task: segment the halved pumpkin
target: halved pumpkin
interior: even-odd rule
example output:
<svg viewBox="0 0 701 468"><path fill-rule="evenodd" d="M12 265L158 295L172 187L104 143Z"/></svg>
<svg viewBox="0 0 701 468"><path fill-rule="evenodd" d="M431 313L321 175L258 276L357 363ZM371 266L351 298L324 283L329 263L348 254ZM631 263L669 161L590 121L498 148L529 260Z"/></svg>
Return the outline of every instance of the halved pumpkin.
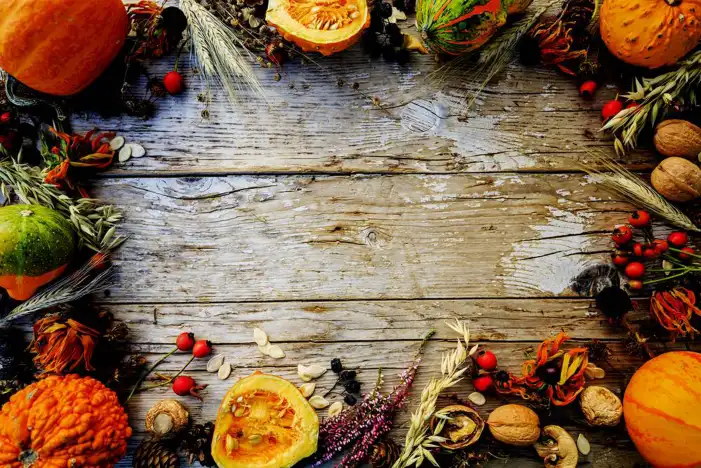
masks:
<svg viewBox="0 0 701 468"><path fill-rule="evenodd" d="M220 468L287 468L315 453L317 449L319 429L319 420L315 411L297 388L291 383L279 377L258 372L237 382L225 396L219 410L212 445L212 456Z"/></svg>
<svg viewBox="0 0 701 468"><path fill-rule="evenodd" d="M269 24L277 28L278 32L287 40L294 43L306 52L318 52L324 55L330 55L348 48L359 40L364 29L370 25L370 15L367 0L270 0L266 15L266 19Z"/></svg>

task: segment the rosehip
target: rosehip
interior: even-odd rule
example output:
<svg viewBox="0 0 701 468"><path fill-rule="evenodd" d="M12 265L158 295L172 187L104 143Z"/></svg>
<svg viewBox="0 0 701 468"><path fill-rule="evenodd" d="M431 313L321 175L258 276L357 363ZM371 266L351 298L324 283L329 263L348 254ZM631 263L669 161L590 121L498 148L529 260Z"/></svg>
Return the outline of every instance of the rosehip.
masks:
<svg viewBox="0 0 701 468"><path fill-rule="evenodd" d="M604 105L601 112L602 118L606 121L614 117L623 110L623 103L618 100L611 100Z"/></svg>
<svg viewBox="0 0 701 468"><path fill-rule="evenodd" d="M677 248L684 247L688 242L688 236L685 232L681 232L677 231L670 234L667 239L669 244Z"/></svg>
<svg viewBox="0 0 701 468"><path fill-rule="evenodd" d="M12 115L10 112L7 112L0 114L0 124L7 124L11 122L12 120Z"/></svg>
<svg viewBox="0 0 701 468"><path fill-rule="evenodd" d="M643 289L643 282L639 280L630 280L628 283L628 288L632 290L639 290Z"/></svg>
<svg viewBox="0 0 701 468"><path fill-rule="evenodd" d="M630 226L624 225L623 226L619 226L614 229L612 236L612 240L619 246L624 245L631 241L633 237L633 232Z"/></svg>
<svg viewBox="0 0 701 468"><path fill-rule="evenodd" d="M479 376L473 380L473 385L476 391L482 392L486 392L493 388L494 384L494 381L491 375L486 374Z"/></svg>
<svg viewBox="0 0 701 468"><path fill-rule="evenodd" d="M212 351L212 343L207 340L198 340L194 345L193 350L193 356L197 358L202 358L206 357L210 355Z"/></svg>
<svg viewBox="0 0 701 468"><path fill-rule="evenodd" d="M641 228L646 227L650 225L651 218L649 213L643 210L637 210L631 214L628 221L633 226L637 228Z"/></svg>
<svg viewBox="0 0 701 468"><path fill-rule="evenodd" d="M642 257L643 255L643 245L640 243L635 243L633 246L633 255L637 257Z"/></svg>
<svg viewBox="0 0 701 468"><path fill-rule="evenodd" d="M189 332L183 332L178 336L176 340L176 344L177 348L181 351L190 351L195 344L195 338L193 333Z"/></svg>
<svg viewBox="0 0 701 468"><path fill-rule="evenodd" d="M590 80L585 82L580 86L579 91L580 96L584 97L589 98L593 97L598 87L598 85L594 80Z"/></svg>
<svg viewBox="0 0 701 468"><path fill-rule="evenodd" d="M185 396L190 395L202 400L202 397L197 393L207 387L207 385L197 385L194 379L188 376L177 376L173 381L172 388L173 392L180 396Z"/></svg>
<svg viewBox="0 0 701 468"><path fill-rule="evenodd" d="M185 84L183 76L179 72L175 71L170 71L165 75L163 79L163 83L166 89L169 94L174 95L179 94L183 92L185 88Z"/></svg>
<svg viewBox="0 0 701 468"><path fill-rule="evenodd" d="M491 371L497 368L498 363L497 358L493 352L489 351L481 350L478 354L476 361L478 366L482 369L486 371Z"/></svg>
<svg viewBox="0 0 701 468"><path fill-rule="evenodd" d="M679 258L682 260L688 260L692 258L695 254L695 250L689 247L684 247L679 254Z"/></svg>
<svg viewBox="0 0 701 468"><path fill-rule="evenodd" d="M660 253L654 248L649 247L644 249L643 253L643 257L647 259L654 259L659 257Z"/></svg>
<svg viewBox="0 0 701 468"><path fill-rule="evenodd" d="M628 264L630 260L629 257L623 255L617 254L619 255L613 255L613 261L614 265L619 266L624 266Z"/></svg>
<svg viewBox="0 0 701 468"><path fill-rule="evenodd" d="M642 263L638 262L629 263L625 269L625 273L628 278L633 279L638 279L643 277L645 273L645 267Z"/></svg>
<svg viewBox="0 0 701 468"><path fill-rule="evenodd" d="M653 241L656 250L661 254L667 252L669 249L669 245L667 241L659 239L657 239Z"/></svg>

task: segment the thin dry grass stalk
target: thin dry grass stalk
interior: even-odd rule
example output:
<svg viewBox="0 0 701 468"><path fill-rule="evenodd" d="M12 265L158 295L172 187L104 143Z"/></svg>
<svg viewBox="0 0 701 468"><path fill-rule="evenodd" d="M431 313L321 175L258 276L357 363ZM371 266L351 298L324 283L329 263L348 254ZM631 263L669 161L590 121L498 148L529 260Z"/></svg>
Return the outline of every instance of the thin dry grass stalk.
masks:
<svg viewBox="0 0 701 468"><path fill-rule="evenodd" d="M436 413L436 405L439 395L447 389L457 384L468 369L464 364L468 357L470 334L465 324L456 320L455 322L446 324L460 336L455 349L444 353L441 360L441 376L432 378L422 392L419 408L411 415L411 423L406 436L404 448L397 461L393 464L391 468L405 468L411 466L420 466L424 461L428 461L435 466L439 466L430 450L437 448L438 444L446 440L438 435L442 431L446 416ZM435 415L441 419L434 431L430 432L430 419Z"/></svg>
<svg viewBox="0 0 701 468"><path fill-rule="evenodd" d="M664 198L646 182L604 153L589 151L589 154L593 160L586 163L575 161L577 165L597 182L629 201L637 207L648 211L676 226L689 231L701 232L700 228L695 225L686 215Z"/></svg>
<svg viewBox="0 0 701 468"><path fill-rule="evenodd" d="M194 0L181 0L180 7L188 19L188 27L192 44L192 52L200 70L201 75L207 86L215 85L224 89L231 103L241 102L241 94L245 91L252 91L255 96L265 99L265 93L251 65L254 60L253 55L246 49L241 38L218 18Z"/></svg>

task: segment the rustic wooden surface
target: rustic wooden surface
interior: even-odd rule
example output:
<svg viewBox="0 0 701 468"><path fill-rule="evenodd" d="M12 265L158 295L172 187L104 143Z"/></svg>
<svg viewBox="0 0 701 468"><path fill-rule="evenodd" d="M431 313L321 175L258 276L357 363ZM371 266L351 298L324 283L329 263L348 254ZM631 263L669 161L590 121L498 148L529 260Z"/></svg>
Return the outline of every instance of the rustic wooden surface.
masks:
<svg viewBox="0 0 701 468"><path fill-rule="evenodd" d="M587 159L587 150L612 147L600 129L598 108L617 91L605 87L594 102L579 99L574 82L551 71L512 64L487 90L465 120L460 105L471 86L453 75L442 88L424 86L427 74L436 67L432 57L418 57L406 67L370 59L358 49L316 61L321 65L286 64L281 82L273 80L274 70L259 71L270 102L227 103L221 93L215 93L208 120L202 118L197 77L188 76L189 90L185 95L160 101L156 119L78 117L73 124L81 131L98 124L146 147L148 155L119 165L96 181L93 194L124 209L129 242L115 255L121 281L101 303L132 328L133 353L145 353L152 361L170 349L177 333L190 330L215 342L216 353L225 353L236 370L225 383L205 371L205 362L194 362L189 373L208 385L204 402L182 398L198 422L214 419L220 399L236 379L260 368L297 381L296 364L325 363L338 356L350 367L358 367L366 391L383 367L390 388L428 330L439 330L426 349L410 408L429 377L439 372L440 352L453 347L453 335L443 322L457 318L470 322L474 339L496 351L502 367L517 371L527 352L548 336L564 330L579 341L595 338L616 343L622 335L602 324L589 298L577 298L568 288L571 278L586 267L606 260L610 226L623 221L631 207L605 192L576 170L573 160ZM578 426L572 431L585 433L594 448L583 463L598 467L632 467L641 462L622 428L604 431ZM616 345L604 384L620 393L626 377L641 363ZM144 415L155 400L172 395L164 389L136 395L128 407L135 433L132 450L144 436ZM253 343L252 328L261 326L288 356L278 361L260 356ZM533 450L521 450L491 466L543 466ZM640 153L625 159L630 168L645 170L655 162L649 153ZM371 104L371 96L387 106L414 98L410 104L382 111ZM174 372L187 358L178 354L161 368ZM485 415L502 401L492 396L481 412ZM462 382L455 390L463 396L473 391L469 382ZM409 417L403 413L396 434L400 439ZM328 389L334 380L329 372L318 383ZM171 67L167 60L154 67L156 74ZM120 465L130 466L132 452Z"/></svg>

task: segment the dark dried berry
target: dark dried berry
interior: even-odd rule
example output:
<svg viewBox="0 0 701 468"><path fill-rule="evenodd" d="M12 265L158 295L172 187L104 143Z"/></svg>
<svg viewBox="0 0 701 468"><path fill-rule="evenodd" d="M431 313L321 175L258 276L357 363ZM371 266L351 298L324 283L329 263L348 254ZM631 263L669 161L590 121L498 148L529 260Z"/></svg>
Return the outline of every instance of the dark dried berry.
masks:
<svg viewBox="0 0 701 468"><path fill-rule="evenodd" d="M344 383L344 387L348 393L352 393L356 394L359 393L361 387L360 382L359 382L355 380L350 380Z"/></svg>
<svg viewBox="0 0 701 468"><path fill-rule="evenodd" d="M342 372L343 370L342 361L338 358L336 358L331 361L331 369L334 373L338 374Z"/></svg>
<svg viewBox="0 0 701 468"><path fill-rule="evenodd" d="M346 394L344 398L344 402L348 405L350 406L354 406L357 402L357 400L354 396L350 394Z"/></svg>
<svg viewBox="0 0 701 468"><path fill-rule="evenodd" d="M378 11L381 17L384 18L390 18L392 15L393 10L391 4L386 2L382 2L378 7Z"/></svg>
<svg viewBox="0 0 701 468"><path fill-rule="evenodd" d="M349 381L355 379L357 374L355 370L343 370L340 374L340 378L343 380Z"/></svg>
<svg viewBox="0 0 701 468"><path fill-rule="evenodd" d="M169 34L178 34L183 32L187 27L187 20L183 12L178 7L167 7L160 13L165 27L168 30Z"/></svg>

